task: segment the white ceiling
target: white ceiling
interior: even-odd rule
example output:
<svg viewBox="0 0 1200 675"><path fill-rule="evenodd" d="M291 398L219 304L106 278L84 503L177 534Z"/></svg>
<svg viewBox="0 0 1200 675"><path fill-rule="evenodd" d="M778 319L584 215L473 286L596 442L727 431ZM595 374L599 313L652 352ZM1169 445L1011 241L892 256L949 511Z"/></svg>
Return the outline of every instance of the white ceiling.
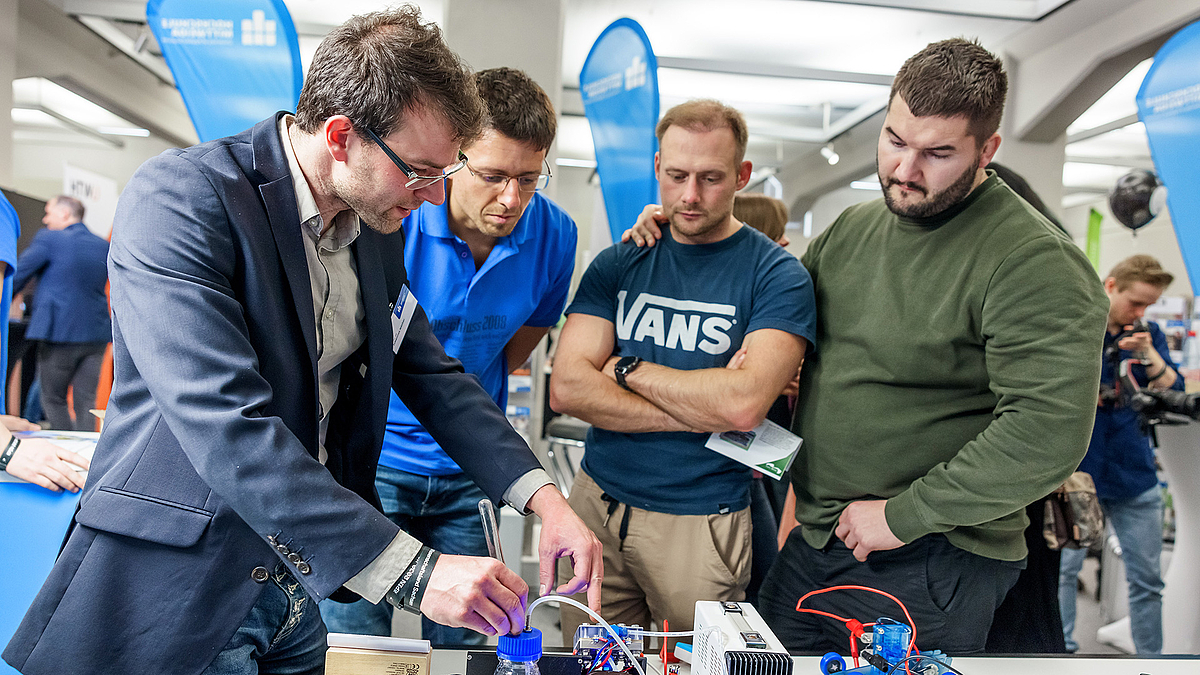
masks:
<svg viewBox="0 0 1200 675"><path fill-rule="evenodd" d="M958 35L975 38L993 48L1071 0L740 0L564 0L563 87L576 90L584 59L599 33L616 18L630 17L642 24L658 57L662 109L696 96L717 96L745 112L752 131L748 156L759 167L779 167L814 151L846 125L868 116L886 101L888 81L905 59L930 42ZM1080 118L1067 133L1083 138L1068 145L1067 158L1086 162L1069 162L1064 169L1067 196L1105 190L1124 170L1149 163L1149 151L1139 123L1095 136L1086 132L1137 113L1132 99L1148 67L1146 61ZM96 31L127 52L145 30L143 0L49 0ZM301 35L302 60L307 64L323 33L352 15L384 6L380 0L284 0ZM565 159L586 160L593 156L587 124L567 103L560 131L559 154ZM437 22L445 11L444 0L419 1L424 15ZM156 59L152 40L140 58Z"/></svg>

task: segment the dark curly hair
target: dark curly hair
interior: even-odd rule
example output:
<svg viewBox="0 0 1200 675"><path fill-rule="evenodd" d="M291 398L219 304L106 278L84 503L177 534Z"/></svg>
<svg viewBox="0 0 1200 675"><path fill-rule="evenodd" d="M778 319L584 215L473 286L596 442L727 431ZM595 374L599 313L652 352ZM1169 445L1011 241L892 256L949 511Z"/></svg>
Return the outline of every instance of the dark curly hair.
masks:
<svg viewBox="0 0 1200 675"><path fill-rule="evenodd" d="M306 133L316 133L327 118L336 115L346 115L357 130L368 129L385 137L400 127L406 114L420 104L440 113L450 126L456 140L466 145L478 136L482 128L483 108L469 69L446 45L437 25L423 22L417 7L406 5L400 7L353 17L331 32L317 48L297 104L296 123Z"/></svg>

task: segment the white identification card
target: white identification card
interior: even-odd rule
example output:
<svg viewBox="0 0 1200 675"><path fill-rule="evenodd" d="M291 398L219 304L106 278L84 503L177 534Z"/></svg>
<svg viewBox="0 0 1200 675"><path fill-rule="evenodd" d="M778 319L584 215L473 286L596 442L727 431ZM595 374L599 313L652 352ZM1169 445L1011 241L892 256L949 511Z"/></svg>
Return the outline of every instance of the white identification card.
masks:
<svg viewBox="0 0 1200 675"><path fill-rule="evenodd" d="M401 290L393 309L391 319L393 335L393 352L398 353L418 303L415 297L405 284Z"/></svg>
<svg viewBox="0 0 1200 675"><path fill-rule="evenodd" d="M746 465L776 480L780 480L791 464L803 440L770 420L765 420L752 431L729 431L721 433L712 433L704 446Z"/></svg>

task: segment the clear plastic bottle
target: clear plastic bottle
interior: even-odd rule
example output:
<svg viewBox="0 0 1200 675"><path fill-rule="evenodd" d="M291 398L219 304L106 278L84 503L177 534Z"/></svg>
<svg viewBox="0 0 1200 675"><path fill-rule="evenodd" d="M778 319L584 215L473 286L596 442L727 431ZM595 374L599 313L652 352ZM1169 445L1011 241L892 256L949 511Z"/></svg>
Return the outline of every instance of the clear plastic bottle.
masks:
<svg viewBox="0 0 1200 675"><path fill-rule="evenodd" d="M542 635L539 629L526 627L524 631L516 636L506 635L498 637L497 652L498 662L494 675L540 675L538 661L542 653Z"/></svg>

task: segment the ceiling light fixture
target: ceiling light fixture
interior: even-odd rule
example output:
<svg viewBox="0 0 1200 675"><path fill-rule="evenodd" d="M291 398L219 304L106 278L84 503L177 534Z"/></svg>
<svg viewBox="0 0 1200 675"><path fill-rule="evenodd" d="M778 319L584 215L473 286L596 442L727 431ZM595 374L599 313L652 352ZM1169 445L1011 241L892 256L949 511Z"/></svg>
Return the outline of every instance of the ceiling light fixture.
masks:
<svg viewBox="0 0 1200 675"><path fill-rule="evenodd" d="M831 165L835 165L840 161L840 157L833 148L833 142L828 143L820 149L820 153L827 161Z"/></svg>

